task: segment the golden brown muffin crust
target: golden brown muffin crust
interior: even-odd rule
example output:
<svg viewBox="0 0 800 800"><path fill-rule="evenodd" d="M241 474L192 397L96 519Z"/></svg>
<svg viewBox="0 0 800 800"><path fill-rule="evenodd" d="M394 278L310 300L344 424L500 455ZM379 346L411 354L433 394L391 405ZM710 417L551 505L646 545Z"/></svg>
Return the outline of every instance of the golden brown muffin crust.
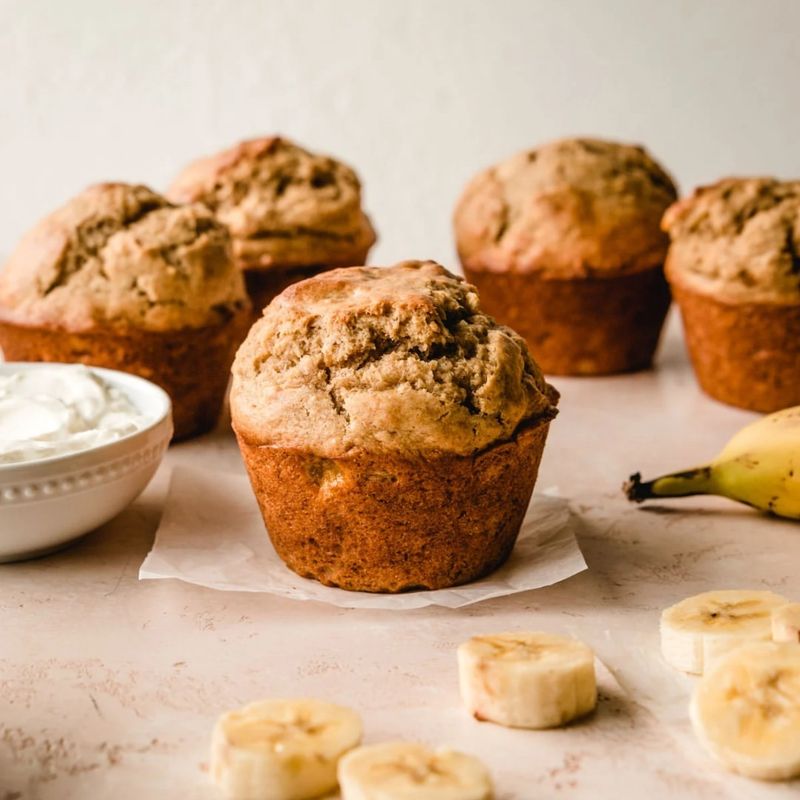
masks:
<svg viewBox="0 0 800 800"><path fill-rule="evenodd" d="M281 137L266 137L243 142L225 151L193 162L176 178L167 195L176 202L203 202L230 228L234 243L234 253L242 267L259 268L362 263L376 235L361 207L361 185L354 171L340 161L312 153Z"/></svg>
<svg viewBox="0 0 800 800"><path fill-rule="evenodd" d="M465 276L477 286L484 309L523 336L544 373L548 375L606 375L648 368L652 363L671 298L669 288L660 267L628 274L587 277L575 280L554 280L531 274L509 272L493 273L466 267Z"/></svg>
<svg viewBox="0 0 800 800"><path fill-rule="evenodd" d="M522 425L512 439L488 448L473 456L440 455L409 459L397 454L362 453L339 459L320 458L299 450L251 445L240 438L241 450L269 535L280 557L298 574L353 591L392 592L423 588L438 589L471 581L497 568L509 555L517 537L535 483L550 421Z"/></svg>
<svg viewBox="0 0 800 800"><path fill-rule="evenodd" d="M404 262L390 268L352 268L335 270L291 286L270 304L240 349L234 365L231 404L236 432L250 443L295 448L332 458L359 452L416 454L436 452L467 455L510 438L523 420L554 415L557 395L545 382L521 337L480 311L476 289L433 262Z"/></svg>
<svg viewBox="0 0 800 800"><path fill-rule="evenodd" d="M672 287L683 318L685 339L698 381L705 392L715 399L748 410L770 413L800 404L800 303L730 302L678 283Z"/></svg>
<svg viewBox="0 0 800 800"><path fill-rule="evenodd" d="M145 186L107 183L91 186L46 217L25 235L0 273L0 315L21 325L54 327L77 332L99 327L129 327L152 331L164 331L218 324L247 305L243 279L231 260L229 234L207 209L199 205L176 207Z"/></svg>
<svg viewBox="0 0 800 800"><path fill-rule="evenodd" d="M516 155L478 174L467 186L456 207L454 222L458 252L465 266L493 271L534 272L544 277L563 278L635 272L662 264L669 241L658 226L665 210L677 197L672 179L643 148L594 139L562 139Z"/></svg>
<svg viewBox="0 0 800 800"><path fill-rule="evenodd" d="M662 228L670 234L672 241L667 260L667 272L670 279L681 281L694 290L724 300L735 302L800 303L800 181L781 181L771 178L727 178L710 186L698 188L693 194L673 205L664 216Z"/></svg>

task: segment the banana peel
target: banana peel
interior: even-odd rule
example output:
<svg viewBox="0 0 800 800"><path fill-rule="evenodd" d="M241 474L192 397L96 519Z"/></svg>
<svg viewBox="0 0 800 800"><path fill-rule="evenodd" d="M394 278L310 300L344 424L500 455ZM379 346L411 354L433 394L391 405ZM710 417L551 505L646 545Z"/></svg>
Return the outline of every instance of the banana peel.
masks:
<svg viewBox="0 0 800 800"><path fill-rule="evenodd" d="M630 501L640 503L651 499L681 497L697 495L718 495L788 519L800 520L800 405L769 415L745 427L734 435L719 455L708 464L691 469L667 474L650 481L642 481L640 473L633 474L622 489Z"/></svg>

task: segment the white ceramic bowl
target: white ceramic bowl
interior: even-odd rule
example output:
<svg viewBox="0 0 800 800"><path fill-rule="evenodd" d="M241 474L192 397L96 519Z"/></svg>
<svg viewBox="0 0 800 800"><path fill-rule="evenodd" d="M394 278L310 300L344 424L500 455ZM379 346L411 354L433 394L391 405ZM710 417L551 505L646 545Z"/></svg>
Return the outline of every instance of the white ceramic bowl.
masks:
<svg viewBox="0 0 800 800"><path fill-rule="evenodd" d="M148 426L116 441L75 453L24 463L0 465L0 562L14 561L42 555L60 548L103 524L118 514L140 494L155 473L172 436L171 401L161 388L139 377L114 370L91 368L104 381L120 389L141 412L153 420ZM42 363L0 363L0 374L40 368ZM47 364L48 368L63 368L71 365Z"/></svg>

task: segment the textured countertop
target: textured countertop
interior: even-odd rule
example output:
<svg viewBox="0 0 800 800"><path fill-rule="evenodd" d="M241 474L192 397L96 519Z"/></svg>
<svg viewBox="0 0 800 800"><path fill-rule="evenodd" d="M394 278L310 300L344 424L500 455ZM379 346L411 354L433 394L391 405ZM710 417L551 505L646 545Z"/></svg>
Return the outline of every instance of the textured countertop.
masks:
<svg viewBox="0 0 800 800"><path fill-rule="evenodd" d="M217 798L205 772L210 731L219 712L263 696L319 696L354 706L363 714L368 741L407 736L452 745L483 757L495 776L499 800L567 797L748 798L797 796L798 784L771 786L726 775L699 750L685 724L686 680L670 675L657 658L657 624L660 607L700 590L735 586L773 589L800 600L800 528L718 500L693 499L648 511L629 507L618 494L621 481L638 468L647 476L707 460L750 416L702 397L694 382L674 326L654 373L604 379L552 379L563 394L561 414L552 427L538 487L557 487L583 516L579 539L590 570L556 586L453 611L437 608L403 612L348 610L254 594L216 592L172 581L138 582L137 574L157 526L171 465L184 464L226 471L242 471L235 443L228 430L173 448L149 490L120 517L61 553L36 561L0 566L0 800L91 798ZM545 629L576 634L594 646L617 680L601 670L601 700L596 715L567 729L545 732L512 731L473 721L459 707L454 649L461 640L475 633L516 628Z"/></svg>

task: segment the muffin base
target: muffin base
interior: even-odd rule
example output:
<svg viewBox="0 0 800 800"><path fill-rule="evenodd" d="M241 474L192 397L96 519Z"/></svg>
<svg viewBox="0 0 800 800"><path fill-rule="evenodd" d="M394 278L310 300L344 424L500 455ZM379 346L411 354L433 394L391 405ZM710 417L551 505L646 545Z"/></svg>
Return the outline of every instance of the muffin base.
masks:
<svg viewBox="0 0 800 800"><path fill-rule="evenodd" d="M499 321L515 330L527 340L533 356L544 373L555 375L589 376L636 371L651 367L670 302L670 293L661 266L629 274L602 278L551 279L529 274L483 270L464 265L465 276L478 288L482 307Z"/></svg>
<svg viewBox="0 0 800 800"><path fill-rule="evenodd" d="M0 321L0 347L8 361L83 363L90 366L110 368L138 375L160 385L169 395L173 403L174 441L197 436L214 428L220 414L236 349L250 322L250 309L245 309L224 323L203 328L164 332L132 330L123 333L113 329L73 332L52 328L41 328Z"/></svg>
<svg viewBox="0 0 800 800"><path fill-rule="evenodd" d="M514 545L533 490L549 426L549 418L522 427L511 441L499 443L473 456L450 456L410 459L389 455L364 454L328 460L300 450L252 444L236 433L243 456L271 541L282 560L299 575L348 590L372 592L397 592L415 589L437 589L467 583L492 571L506 560Z"/></svg>
<svg viewBox="0 0 800 800"><path fill-rule="evenodd" d="M716 400L748 410L768 413L800 404L800 304L787 305L764 303L728 303L673 282L673 291L681 313L687 345L698 381L705 392Z"/></svg>

